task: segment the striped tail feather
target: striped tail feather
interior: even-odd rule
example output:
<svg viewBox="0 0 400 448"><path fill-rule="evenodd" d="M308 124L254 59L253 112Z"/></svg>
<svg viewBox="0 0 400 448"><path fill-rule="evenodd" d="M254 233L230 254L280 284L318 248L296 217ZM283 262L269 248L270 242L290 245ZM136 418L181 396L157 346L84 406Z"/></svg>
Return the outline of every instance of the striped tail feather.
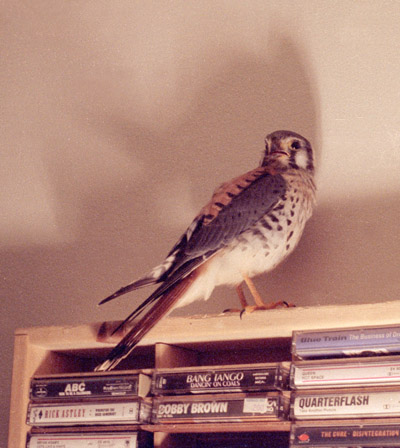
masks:
<svg viewBox="0 0 400 448"><path fill-rule="evenodd" d="M150 277L145 277L141 279L140 279L122 287L112 294L104 299L100 302L99 301L99 305L102 305L122 295L134 290L157 283L159 280L158 278Z"/></svg>
<svg viewBox="0 0 400 448"><path fill-rule="evenodd" d="M137 289L162 282L168 272L173 266L177 259L179 250L175 249L174 251L170 253L163 263L158 266L154 268L145 276L127 285L122 287L115 292L104 299L98 305L102 305L122 295Z"/></svg>
<svg viewBox="0 0 400 448"><path fill-rule="evenodd" d="M104 362L96 367L94 371L109 371L116 367L122 360L126 358L140 341L165 315L169 313L175 304L195 281L199 274L199 270L195 269L188 275L173 286L157 298L150 296L146 304L150 304L155 301L155 303L111 351Z"/></svg>

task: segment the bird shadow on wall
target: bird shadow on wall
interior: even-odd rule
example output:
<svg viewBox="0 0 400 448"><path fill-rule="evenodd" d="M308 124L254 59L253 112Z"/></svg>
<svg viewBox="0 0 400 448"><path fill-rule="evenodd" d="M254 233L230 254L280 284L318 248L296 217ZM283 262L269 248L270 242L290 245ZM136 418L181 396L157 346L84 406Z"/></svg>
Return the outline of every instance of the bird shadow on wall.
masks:
<svg viewBox="0 0 400 448"><path fill-rule="evenodd" d="M253 168L259 163L264 145L263 139L266 134L278 129L290 129L303 135L314 143L317 159L321 159L319 122L318 95L306 54L299 44L273 31L265 53L262 57L234 49L230 50L228 63L221 68L210 67L210 77L201 89L193 92L189 108L168 126L160 127L135 123L135 117L140 111L123 108L91 110L92 117L84 121L76 110L77 126L93 126L92 131L106 139L112 139L116 147L138 162L143 171L132 183L98 191L83 205L79 231L75 239L61 246L54 245L14 248L3 252L4 263L15 268L7 276L6 297L15 300L9 311L13 314L10 322L20 321L19 326L39 325L119 319L125 318L126 307L133 308L144 299L145 290L123 297L117 302L98 308L94 307L104 296L142 274L160 262L199 210L209 199L214 188L222 182ZM69 200L57 183L58 174L54 167L49 167L59 203ZM211 313L222 309L216 298L211 299L207 308ZM100 87L105 96L113 94L112 88ZM179 107L179 97L169 108ZM196 307L184 311L196 312Z"/></svg>

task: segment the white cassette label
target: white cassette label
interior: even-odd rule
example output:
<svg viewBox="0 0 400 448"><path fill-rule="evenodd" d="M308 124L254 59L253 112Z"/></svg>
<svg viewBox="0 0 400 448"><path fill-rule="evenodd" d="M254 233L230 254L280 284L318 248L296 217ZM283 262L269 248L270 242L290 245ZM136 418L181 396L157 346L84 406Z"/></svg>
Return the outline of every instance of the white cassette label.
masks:
<svg viewBox="0 0 400 448"><path fill-rule="evenodd" d="M33 425L41 426L45 425L70 424L74 424L78 423L83 424L100 423L137 422L139 415L139 402L130 402L108 403L94 403L62 405L32 405L29 410L27 423Z"/></svg>
<svg viewBox="0 0 400 448"><path fill-rule="evenodd" d="M294 366L294 375L293 380L294 386L298 388L305 387L329 387L354 384L358 386L363 385L400 384L400 361L392 361L377 363L354 363L332 364L315 366Z"/></svg>
<svg viewBox="0 0 400 448"><path fill-rule="evenodd" d="M33 435L29 441L28 448L105 448L137 448L137 434L120 434L116 433L114 434L93 435L89 434L71 435L56 434L50 435Z"/></svg>
<svg viewBox="0 0 400 448"><path fill-rule="evenodd" d="M275 411L276 405L276 401L268 398L260 397L262 398L245 398L243 406L243 413L271 413L271 414Z"/></svg>
<svg viewBox="0 0 400 448"><path fill-rule="evenodd" d="M400 391L390 391L390 392L329 394L321 395L299 395L295 397L293 409L294 417L298 419L308 419L318 417L335 418L358 417L369 417L400 416Z"/></svg>

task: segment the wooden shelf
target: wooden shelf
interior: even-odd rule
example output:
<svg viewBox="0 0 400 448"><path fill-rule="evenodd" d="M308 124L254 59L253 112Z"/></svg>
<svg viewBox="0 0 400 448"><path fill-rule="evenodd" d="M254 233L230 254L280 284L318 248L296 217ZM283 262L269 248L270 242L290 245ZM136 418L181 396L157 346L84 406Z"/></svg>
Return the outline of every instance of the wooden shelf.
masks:
<svg viewBox="0 0 400 448"><path fill-rule="evenodd" d="M255 312L241 317L237 314L226 314L207 316L179 317L169 317L161 321L144 339L122 368L174 367L182 365L235 364L246 362L266 362L280 360L290 360L290 341L293 330L304 330L396 324L400 324L400 301L375 304L294 308ZM98 336L103 324L95 323L85 325L24 328L15 330L15 338L10 423L9 448L25 448L26 434L29 428L25 423L29 394L29 383L32 375L49 373L91 371L116 342L115 338L99 340ZM274 431L288 431L289 423L284 422L275 424L227 424L218 425L218 430L241 431L242 425L245 431ZM178 425L159 425L159 430L166 433L177 432L183 429ZM207 424L196 425L192 430L209 432L211 426ZM152 431L159 431L153 427Z"/></svg>
<svg viewBox="0 0 400 448"><path fill-rule="evenodd" d="M306 330L342 327L395 324L400 322L400 301L392 301L372 304L286 308L266 311L259 311L249 314L244 314L241 320L238 314L230 314L208 315L185 317L169 317L163 320L143 338L141 345L153 345L158 342L170 344L195 343L213 341L227 341L278 338L283 337L290 338L293 330ZM73 344L74 349L94 349L106 348L115 343L100 342L96 340L101 324L96 323L87 325L39 327L16 329L15 336L28 336L31 345L54 351L70 350Z"/></svg>

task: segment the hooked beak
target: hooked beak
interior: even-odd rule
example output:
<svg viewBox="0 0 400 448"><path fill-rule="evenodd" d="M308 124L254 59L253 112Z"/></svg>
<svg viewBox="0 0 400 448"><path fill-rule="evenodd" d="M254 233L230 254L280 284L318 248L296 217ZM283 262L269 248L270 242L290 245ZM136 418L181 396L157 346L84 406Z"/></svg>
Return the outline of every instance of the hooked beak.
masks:
<svg viewBox="0 0 400 448"><path fill-rule="evenodd" d="M280 157L289 157L289 155L284 151L280 150L278 151L274 151L270 154L273 155Z"/></svg>
<svg viewBox="0 0 400 448"><path fill-rule="evenodd" d="M289 154L280 147L280 145L278 145L272 144L271 148L270 155L279 156L277 157L282 156L289 157Z"/></svg>

